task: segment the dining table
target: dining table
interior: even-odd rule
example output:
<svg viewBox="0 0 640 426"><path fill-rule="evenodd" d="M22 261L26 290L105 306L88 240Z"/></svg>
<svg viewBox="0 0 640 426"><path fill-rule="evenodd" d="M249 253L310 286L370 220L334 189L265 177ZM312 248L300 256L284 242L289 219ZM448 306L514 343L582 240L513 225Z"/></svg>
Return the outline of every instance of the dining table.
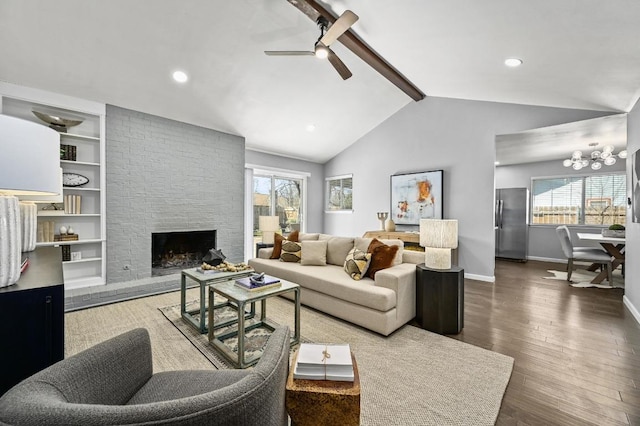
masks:
<svg viewBox="0 0 640 426"><path fill-rule="evenodd" d="M612 270L615 270L618 266L622 265L623 275L624 275L625 254L624 249L626 242L625 237L608 237L604 236L600 233L577 233L578 238L583 241L589 241L598 242L608 254L612 255ZM607 271L603 269L590 283L599 284L607 277ZM596 271L600 265L595 263L587 268L590 271Z"/></svg>

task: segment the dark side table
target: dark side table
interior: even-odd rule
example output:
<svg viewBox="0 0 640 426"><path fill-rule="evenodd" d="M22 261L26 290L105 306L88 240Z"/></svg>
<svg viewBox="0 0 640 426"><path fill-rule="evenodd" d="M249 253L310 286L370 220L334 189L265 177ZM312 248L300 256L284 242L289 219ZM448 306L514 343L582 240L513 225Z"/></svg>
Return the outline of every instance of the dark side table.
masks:
<svg viewBox="0 0 640 426"><path fill-rule="evenodd" d="M440 334L459 334L463 328L464 312L464 269L453 265L451 269L441 270L428 268L423 263L416 266L416 321L421 328Z"/></svg>

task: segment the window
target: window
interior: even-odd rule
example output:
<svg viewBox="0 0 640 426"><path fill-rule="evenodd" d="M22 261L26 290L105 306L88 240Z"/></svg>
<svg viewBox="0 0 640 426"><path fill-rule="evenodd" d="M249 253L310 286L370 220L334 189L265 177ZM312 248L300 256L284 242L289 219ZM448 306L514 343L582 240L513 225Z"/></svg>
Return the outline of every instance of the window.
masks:
<svg viewBox="0 0 640 426"><path fill-rule="evenodd" d="M260 175L254 175L253 180L253 206L254 234L258 232L258 226L259 216L278 216L282 232L288 233L294 230L301 230L303 219L303 179L272 175L268 176Z"/></svg>
<svg viewBox="0 0 640 426"><path fill-rule="evenodd" d="M327 211L350 211L353 209L352 200L352 175L347 175L343 176L338 176L325 179L327 183L326 188L326 207Z"/></svg>
<svg viewBox="0 0 640 426"><path fill-rule="evenodd" d="M616 223L624 223L626 219L626 176L620 173L587 176L532 179L532 224L561 224L610 225Z"/></svg>

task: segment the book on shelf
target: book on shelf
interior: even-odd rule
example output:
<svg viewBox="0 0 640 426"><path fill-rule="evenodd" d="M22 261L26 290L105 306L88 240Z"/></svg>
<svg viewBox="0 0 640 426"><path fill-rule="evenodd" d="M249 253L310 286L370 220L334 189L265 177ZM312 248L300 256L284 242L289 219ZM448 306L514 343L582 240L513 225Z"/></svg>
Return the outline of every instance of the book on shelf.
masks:
<svg viewBox="0 0 640 426"><path fill-rule="evenodd" d="M354 374L350 348L349 344L310 344L302 343L300 347L294 370L294 379L343 381L354 382Z"/></svg>
<svg viewBox="0 0 640 426"><path fill-rule="evenodd" d="M39 221L37 228L37 242L54 242L55 223L54 221Z"/></svg>
<svg viewBox="0 0 640 426"><path fill-rule="evenodd" d="M81 214L81 200L83 198L79 195L64 195L64 210L65 214Z"/></svg>
<svg viewBox="0 0 640 426"><path fill-rule="evenodd" d="M275 277L265 275L263 283L256 283L251 281L250 277L241 278L236 280L235 285L248 291L254 291L267 290L265 289L280 287L281 283L280 279Z"/></svg>

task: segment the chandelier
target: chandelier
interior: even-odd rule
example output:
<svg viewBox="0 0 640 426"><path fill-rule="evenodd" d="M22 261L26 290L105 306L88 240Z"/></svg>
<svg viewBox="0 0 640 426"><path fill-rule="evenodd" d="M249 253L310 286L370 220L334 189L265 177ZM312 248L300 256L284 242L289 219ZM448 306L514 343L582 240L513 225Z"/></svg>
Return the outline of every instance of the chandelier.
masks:
<svg viewBox="0 0 640 426"><path fill-rule="evenodd" d="M590 165L591 169L598 170L602 168L602 164L609 166L616 164L616 157L623 159L627 159L627 151L623 150L616 154L613 153L614 147L610 145L602 147L602 151L596 150L592 151L589 157L583 157L582 151L574 151L571 158L563 160L563 165L566 167L571 167L575 170L579 170ZM589 146L593 149L599 144L597 143L590 143Z"/></svg>

